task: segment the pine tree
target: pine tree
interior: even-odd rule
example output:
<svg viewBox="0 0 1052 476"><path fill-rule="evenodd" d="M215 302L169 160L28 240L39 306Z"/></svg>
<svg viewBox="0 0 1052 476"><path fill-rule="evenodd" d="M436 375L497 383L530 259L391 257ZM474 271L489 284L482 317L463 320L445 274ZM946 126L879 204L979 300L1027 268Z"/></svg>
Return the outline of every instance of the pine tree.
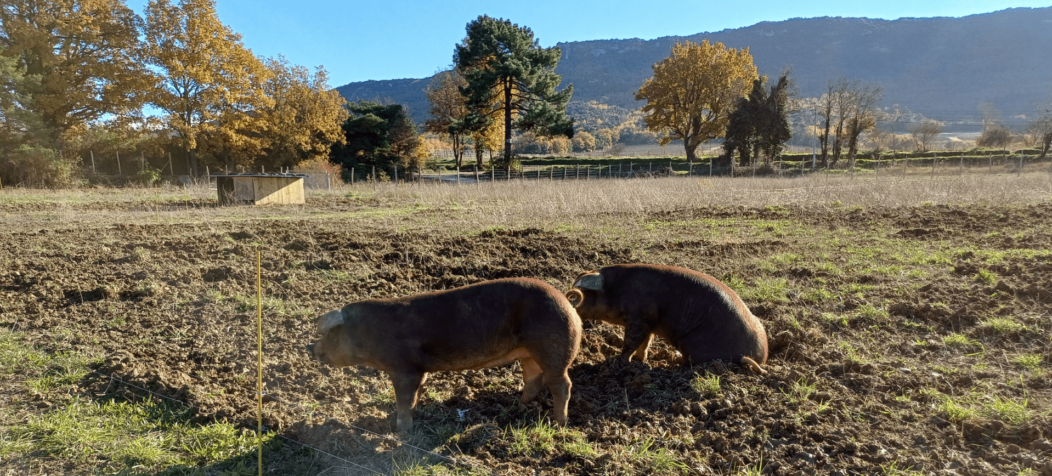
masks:
<svg viewBox="0 0 1052 476"><path fill-rule="evenodd" d="M392 164L419 169L422 164L423 142L411 120L402 105L386 105L365 101L358 101L346 105L352 116L342 125L346 143L333 145L330 160L343 166L345 172L356 166L377 166L386 172Z"/></svg>
<svg viewBox="0 0 1052 476"><path fill-rule="evenodd" d="M511 164L511 137L513 129L533 132L538 135L573 137L573 119L566 116L565 110L573 92L573 86L569 85L560 92L555 91L562 78L553 72L562 54L558 47L542 48L529 28L519 26L503 19L496 19L483 15L466 25L467 37L462 44L455 46L454 63L469 85L461 89L472 112L453 126L464 131L479 131L490 125L498 114L503 114L504 130L504 162Z"/></svg>

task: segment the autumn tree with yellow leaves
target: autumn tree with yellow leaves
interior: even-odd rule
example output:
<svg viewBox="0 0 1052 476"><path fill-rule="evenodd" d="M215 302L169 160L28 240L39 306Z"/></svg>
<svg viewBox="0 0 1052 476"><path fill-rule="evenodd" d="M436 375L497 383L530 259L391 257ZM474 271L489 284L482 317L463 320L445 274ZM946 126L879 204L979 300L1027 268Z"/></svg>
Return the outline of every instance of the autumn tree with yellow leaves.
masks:
<svg viewBox="0 0 1052 476"><path fill-rule="evenodd" d="M263 86L263 92L271 101L271 105L258 111L265 141L262 160L268 168L291 167L301 163L326 161L329 157L330 146L345 141L342 126L350 115L345 106L346 101L339 93L329 87L327 72L320 66L312 73L305 67L290 64L283 56L266 61L269 77Z"/></svg>
<svg viewBox="0 0 1052 476"><path fill-rule="evenodd" d="M503 143L505 136L504 122L500 121L493 121L490 125L470 133L470 137L476 158L476 164L479 169L483 169L483 157L485 152L489 152L491 161L493 160L493 153L502 150Z"/></svg>
<svg viewBox="0 0 1052 476"><path fill-rule="evenodd" d="M664 134L658 141L663 146L674 140L683 140L688 161L693 162L696 158L696 148L704 142L724 136L735 102L749 92L753 80L757 78L757 71L748 48L738 50L726 47L721 43L710 44L707 40L699 44L688 41L673 46L671 55L653 66L654 76L646 80L636 94L636 100L647 100L643 108L645 124L649 130Z"/></svg>
<svg viewBox="0 0 1052 476"><path fill-rule="evenodd" d="M483 125L470 129L463 127L464 121L473 111L469 106L467 100L460 92L469 85L457 69L440 73L434 77L425 92L430 104L429 109L432 118L425 122L425 130L449 138L453 145L455 164L458 171L463 165L463 154L467 140L470 140L476 157L476 165L480 170L483 166L483 154L487 151L492 152L500 149L504 138L504 123L500 121L492 121L487 125ZM482 114L494 114L502 112L504 93L499 84L493 92L493 97L499 99L483 108ZM517 116L517 111L512 111L513 121Z"/></svg>
<svg viewBox="0 0 1052 476"><path fill-rule="evenodd" d="M431 81L424 92L429 102L429 112L432 118L425 121L425 130L438 135L444 138L448 137L452 144L456 168L459 170L462 166L464 147L464 140L469 133L451 126L458 121L462 121L470 112L464 97L460 94L460 87L467 87L467 82L457 70L440 72Z"/></svg>
<svg viewBox="0 0 1052 476"><path fill-rule="evenodd" d="M27 107L39 115L44 126L55 140L75 126L96 120L105 115L138 114L144 100L144 94L150 84L148 73L136 58L140 18L120 0L4 0L0 9L0 54L15 60L26 76L38 79L20 93L27 97Z"/></svg>
<svg viewBox="0 0 1052 476"><path fill-rule="evenodd" d="M265 145L260 134L251 134L246 132L260 129L260 118L251 111L272 106L273 100L264 94L263 85L271 73L241 42L241 36L221 23L216 12L214 0L179 0L176 5L169 0L151 0L147 6L144 33L143 58L157 73L159 86L152 90L149 97L150 103L166 112L166 124L178 134L187 153L188 166L194 176L199 173L197 152L202 139L211 139L210 150L224 156L220 160L233 160L233 151L244 151L248 157L260 154Z"/></svg>

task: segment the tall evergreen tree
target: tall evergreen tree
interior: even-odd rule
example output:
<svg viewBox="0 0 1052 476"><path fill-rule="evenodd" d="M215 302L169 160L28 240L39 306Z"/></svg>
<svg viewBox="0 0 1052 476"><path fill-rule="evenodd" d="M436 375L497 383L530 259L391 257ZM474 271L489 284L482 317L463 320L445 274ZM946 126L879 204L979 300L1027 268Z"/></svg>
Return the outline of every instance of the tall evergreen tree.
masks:
<svg viewBox="0 0 1052 476"><path fill-rule="evenodd" d="M735 151L740 154L742 165L749 164L753 156L763 156L764 163L770 163L781 151L784 145L792 136L788 118L788 102L790 83L788 75L783 74L775 85L767 89L765 85L767 77L761 77L754 80L752 89L748 96L738 99L735 110L730 116L724 148L727 155L733 158Z"/></svg>
<svg viewBox="0 0 1052 476"><path fill-rule="evenodd" d="M453 126L461 131L476 131L484 129L494 121L494 117L502 113L504 125L504 161L511 163L511 137L513 129L533 132L538 135L573 137L573 119L566 116L565 110L573 92L572 84L557 93L556 89L562 78L553 72L562 54L558 47L542 48L529 28L519 26L503 19L496 19L483 15L466 25L467 37L462 44L455 46L454 63L469 84L461 90L473 112Z"/></svg>
<svg viewBox="0 0 1052 476"><path fill-rule="evenodd" d="M330 161L342 165L348 172L351 167L375 165L385 171L393 164L404 166L415 166L414 160L423 144L415 127L402 105L386 105L365 101L359 101L346 105L352 116L343 123L345 144L334 143L330 156Z"/></svg>

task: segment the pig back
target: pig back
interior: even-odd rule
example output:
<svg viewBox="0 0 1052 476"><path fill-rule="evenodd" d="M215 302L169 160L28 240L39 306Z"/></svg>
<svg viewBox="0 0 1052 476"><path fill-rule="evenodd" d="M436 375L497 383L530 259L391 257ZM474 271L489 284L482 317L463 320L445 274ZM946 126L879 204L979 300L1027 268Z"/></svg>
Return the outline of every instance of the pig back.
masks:
<svg viewBox="0 0 1052 476"><path fill-rule="evenodd" d="M611 282L625 283L616 291L621 297L623 307L637 307L636 313L655 318L653 325L657 334L667 339L687 357L698 363L718 359L737 363L745 355L762 364L766 361L767 353L766 333L761 322L754 316L736 293L714 277L686 268L655 265L629 265L617 271L620 276L611 276Z"/></svg>
<svg viewBox="0 0 1052 476"><path fill-rule="evenodd" d="M574 310L558 290L539 280L520 278L511 278L484 282L459 288L392 299L379 299L357 303L355 322L347 331L358 334L356 340L370 353L392 362L412 365L428 371L476 368L519 349L534 346L546 340L551 348L572 347L576 350L580 337L580 322Z"/></svg>

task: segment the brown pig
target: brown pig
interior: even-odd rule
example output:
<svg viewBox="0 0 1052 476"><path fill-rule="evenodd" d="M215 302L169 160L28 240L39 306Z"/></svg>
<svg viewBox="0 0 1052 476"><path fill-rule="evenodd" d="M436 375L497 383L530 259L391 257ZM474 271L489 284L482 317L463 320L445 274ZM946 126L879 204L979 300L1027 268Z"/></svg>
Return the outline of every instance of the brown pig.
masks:
<svg viewBox="0 0 1052 476"><path fill-rule="evenodd" d="M384 371L391 376L396 395L398 431L405 432L412 428L412 410L416 404L421 387L428 372L479 369L505 365L517 360L522 363L524 386L520 404L528 403L537 396L543 385L547 385L554 398L554 418L559 424L566 425L571 385L568 369L579 351L582 328L580 318L562 293L547 283L535 279L513 278L489 281L463 287L399 298L367 300L350 304L321 316L318 321L319 339L307 348L321 363L337 366L363 365Z"/></svg>
<svg viewBox="0 0 1052 476"><path fill-rule="evenodd" d="M760 366L766 362L768 351L766 332L761 322L753 315L735 292L720 281L708 275L681 267L641 264L626 264L606 267L580 275L567 295L582 319L599 320L626 327L621 359L628 362L633 354L640 361L646 361L648 347L654 334L663 337L693 363L700 363L717 359L742 364L759 373L765 373Z"/></svg>

